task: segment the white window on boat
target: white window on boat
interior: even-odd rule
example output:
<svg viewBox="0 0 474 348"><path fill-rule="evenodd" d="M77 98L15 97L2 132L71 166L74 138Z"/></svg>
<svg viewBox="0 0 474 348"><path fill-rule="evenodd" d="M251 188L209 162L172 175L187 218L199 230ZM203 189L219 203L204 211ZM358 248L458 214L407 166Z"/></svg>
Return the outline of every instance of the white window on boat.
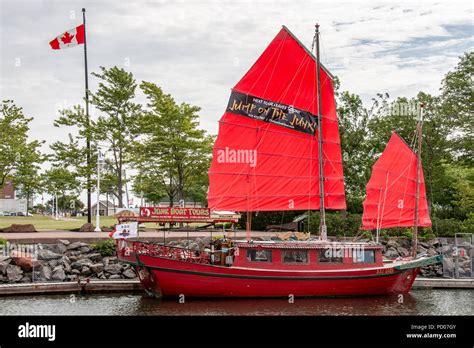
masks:
<svg viewBox="0 0 474 348"><path fill-rule="evenodd" d="M282 262L285 263L308 263L308 251L306 250L283 250L282 253Z"/></svg>
<svg viewBox="0 0 474 348"><path fill-rule="evenodd" d="M329 249L324 249L318 250L318 255L320 264L321 263L343 263L343 253L342 249L338 249L328 248Z"/></svg>
<svg viewBox="0 0 474 348"><path fill-rule="evenodd" d="M356 263L375 263L375 250L354 250L353 253L353 262Z"/></svg>
<svg viewBox="0 0 474 348"><path fill-rule="evenodd" d="M270 250L264 250L248 249L247 252L247 261L264 262L272 262L272 251Z"/></svg>

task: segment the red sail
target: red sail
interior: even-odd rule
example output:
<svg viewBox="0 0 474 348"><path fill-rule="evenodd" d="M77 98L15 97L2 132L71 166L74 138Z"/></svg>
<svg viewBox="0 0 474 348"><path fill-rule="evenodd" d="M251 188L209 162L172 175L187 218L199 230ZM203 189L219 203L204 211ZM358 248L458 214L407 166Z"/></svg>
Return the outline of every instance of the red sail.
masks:
<svg viewBox="0 0 474 348"><path fill-rule="evenodd" d="M209 173L210 182L208 200L210 209L224 209L240 211L267 211L319 209L319 188L318 155L316 62L314 57L293 35L287 28L283 27L252 67L233 89L226 111L220 120L218 136L213 149L213 158ZM321 68L321 86L325 199L325 206L329 209L346 209L345 200L341 151L332 78L325 69Z"/></svg>
<svg viewBox="0 0 474 348"><path fill-rule="evenodd" d="M364 203L364 211L362 221L363 229L371 229L415 226L415 218L416 187L417 173L417 156L397 133L393 133L381 156L372 167L372 175L366 187L367 194ZM425 190L425 185L422 168L421 169L418 206L418 226L427 227L431 226Z"/></svg>

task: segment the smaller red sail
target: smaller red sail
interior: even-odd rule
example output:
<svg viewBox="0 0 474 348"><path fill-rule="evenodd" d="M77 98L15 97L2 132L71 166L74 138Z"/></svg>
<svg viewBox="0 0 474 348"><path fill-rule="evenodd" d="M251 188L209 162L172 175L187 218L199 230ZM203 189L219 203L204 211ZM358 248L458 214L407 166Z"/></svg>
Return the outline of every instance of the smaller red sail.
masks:
<svg viewBox="0 0 474 348"><path fill-rule="evenodd" d="M400 227L410 227L415 225L415 212L417 172L417 156L399 135L394 132L382 154L372 168L372 175L366 187L367 194L363 205L364 209L362 220L362 228L367 230L374 229ZM425 227L431 226L425 189L425 185L422 167L421 166L418 207L418 226Z"/></svg>

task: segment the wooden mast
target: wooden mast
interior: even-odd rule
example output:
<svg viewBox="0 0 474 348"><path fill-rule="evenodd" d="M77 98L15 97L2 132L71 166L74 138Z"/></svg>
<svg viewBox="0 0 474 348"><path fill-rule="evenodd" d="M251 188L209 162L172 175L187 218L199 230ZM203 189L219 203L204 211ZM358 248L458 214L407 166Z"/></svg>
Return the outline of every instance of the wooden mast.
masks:
<svg viewBox="0 0 474 348"><path fill-rule="evenodd" d="M417 243L418 227L419 205L420 186L421 170L421 160L422 138L423 112L424 104L420 104L419 111L419 115L416 132L417 132L418 147L417 148L417 168L416 166L417 174L416 185L415 208L415 215L413 232L412 243L412 256L415 258L417 254Z"/></svg>
<svg viewBox="0 0 474 348"><path fill-rule="evenodd" d="M321 96L320 73L321 66L320 59L319 34L319 24L315 24L315 29L316 55L316 70L317 92L318 116L318 153L319 175L320 201L320 223L319 227L320 237L323 241L327 239L327 232L325 214L324 191L324 182L323 159L323 152L322 145L323 147L322 134L322 115Z"/></svg>

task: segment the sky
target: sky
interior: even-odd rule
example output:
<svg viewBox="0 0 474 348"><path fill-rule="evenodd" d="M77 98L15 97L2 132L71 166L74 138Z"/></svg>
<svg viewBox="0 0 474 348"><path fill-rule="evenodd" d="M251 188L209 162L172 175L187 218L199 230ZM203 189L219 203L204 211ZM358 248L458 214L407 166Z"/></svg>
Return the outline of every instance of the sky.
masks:
<svg viewBox="0 0 474 348"><path fill-rule="evenodd" d="M86 7L89 72L98 72L100 66L118 66L132 72L137 80L154 82L180 102L187 102L201 107L200 117L201 127L216 135L218 122L224 111L232 88L252 65L284 24L310 49L316 21L321 25L321 62L341 81L341 88L360 95L367 104L378 93L388 92L391 97L403 96L412 97L419 91L437 94L444 74L455 67L460 55L473 49L473 2L469 1L274 1L223 0L219 1L99 0L92 1L28 0L0 0L0 98L13 100L24 109L24 114L35 118L31 124L30 137L47 141L42 149L48 153L50 143L67 138L67 131L52 126L58 110L82 103L84 94L84 59L82 46L57 51L51 49L48 43L59 34L82 23L81 8ZM97 88L97 79L91 76L89 82L91 91ZM137 90L136 102L146 102L143 94ZM98 117L93 109L90 116Z"/></svg>

